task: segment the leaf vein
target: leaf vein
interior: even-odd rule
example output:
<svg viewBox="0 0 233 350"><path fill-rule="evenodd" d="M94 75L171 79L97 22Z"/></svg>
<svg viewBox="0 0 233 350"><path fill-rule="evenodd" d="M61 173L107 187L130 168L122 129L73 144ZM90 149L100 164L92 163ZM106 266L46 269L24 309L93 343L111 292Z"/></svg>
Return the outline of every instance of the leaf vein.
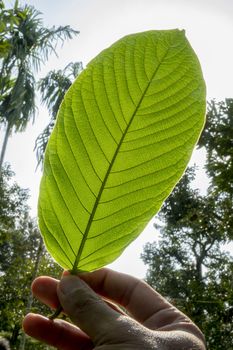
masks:
<svg viewBox="0 0 233 350"><path fill-rule="evenodd" d="M75 272L77 268L80 259L84 246L86 240L95 214L100 200L106 183L109 175L111 171L119 150L124 140L126 134L132 123L135 116L150 85L151 80L153 80L153 78L157 72L161 64L156 67L156 68L154 72L139 101L123 134L114 154L111 162L106 173L98 195L94 204L92 213L91 214L85 231L79 248L77 256L74 263L72 271ZM168 53L169 49L169 47L163 58L164 59Z"/></svg>
<svg viewBox="0 0 233 350"><path fill-rule="evenodd" d="M69 142L68 136L67 134L66 127L63 120L62 126L61 127L64 133L63 133L66 139L68 147L69 147L71 155L72 155L73 159L74 159L78 169L80 173L82 178L86 184L90 191L94 197L95 198L96 198L96 194L93 191L89 185L89 184L86 180L85 176L84 176L80 167L79 168L79 163L76 158L75 155L75 154L71 146L71 142ZM74 187L70 178L69 178L70 182L71 183L75 193L76 193L77 197L79 198L76 190L75 185ZM65 168L62 163L63 168L67 175L69 177L69 176L67 172L66 173ZM83 206L85 210L89 213L89 211Z"/></svg>
<svg viewBox="0 0 233 350"><path fill-rule="evenodd" d="M106 83L105 76L104 67L102 64L102 68L103 84L104 88L106 97L110 108L111 110L117 125L118 125L118 126L120 130L122 134L123 132L123 130L116 116L116 113L114 111L111 103L110 100L107 89L106 88ZM118 104L121 110L120 102L119 101L119 97L117 93L117 96L119 104ZM114 78L115 80L115 74L113 74ZM121 111L122 113L122 110Z"/></svg>
<svg viewBox="0 0 233 350"><path fill-rule="evenodd" d="M194 102L192 103L184 108L185 109L180 110L176 113L171 115L170 116L163 119L155 120L156 121L152 123L147 125L143 128L133 130L131 133L134 131L134 132L142 130L146 131L147 130L152 131L150 132L147 134L143 134L142 136L138 136L133 139L127 140L124 141L124 144L135 143L133 142L138 141L144 138L149 136L154 135L154 131L151 130L152 126L156 126L156 124L161 124L161 122L166 121L166 122L170 121L174 119L181 114L182 114L195 104L195 102ZM170 127L157 130L156 133L162 131L169 129L171 127L172 129L172 126L170 126ZM183 119L183 121L185 120L187 119ZM176 125L178 124L173 124ZM155 113L157 113L156 111Z"/></svg>
<svg viewBox="0 0 233 350"><path fill-rule="evenodd" d="M90 213L86 207L84 205L78 195L76 190L71 181L69 175L66 170L66 169L63 165L58 152L57 150L56 155L57 159L60 164L61 167L66 175L69 182L77 197L77 198L85 211L89 214L91 214ZM50 166L52 171L55 182L61 196L61 198L65 198L62 195L56 180L56 177L51 163L50 161ZM82 232L81 230L80 232Z"/></svg>
<svg viewBox="0 0 233 350"><path fill-rule="evenodd" d="M64 254L72 266L72 262L67 254L63 249L61 245L57 239L50 230L47 225L44 218L43 209L41 208L40 214L41 212L41 217L45 226L46 226L47 231L48 235L49 233L57 243L61 250ZM64 263L63 259L59 259L63 261L63 263ZM66 263L63 265L67 265Z"/></svg>
<svg viewBox="0 0 233 350"><path fill-rule="evenodd" d="M133 149L127 150L120 150L119 153L124 153L133 151L141 149L145 149L155 144L158 145L166 140L168 140L173 137L176 136L176 137L186 133L187 132L197 125L199 122L194 123L191 128L186 129L178 133L173 136L164 137L159 141L156 140L156 135L162 131L163 132L178 126L181 124L181 125L191 117L195 116L197 114L195 113L188 116L188 117L177 123L172 126L163 129L153 133L153 134L155 137L154 141L150 143L144 144L142 146L131 148ZM145 139L143 138L147 139L149 135L145 135L141 137L140 136L140 140ZM137 141L139 140L137 139L136 139Z"/></svg>
<svg viewBox="0 0 233 350"><path fill-rule="evenodd" d="M95 168L96 167L94 167L89 154L85 146L85 144L82 138L82 136L79 131L79 129L77 125L76 119L74 118L74 114L73 109L71 106L72 113L69 115L72 115L74 123L75 129L80 138L80 140L82 144L83 148L86 152L87 157L90 165L99 181L102 182L102 180L98 174ZM73 98L74 92L73 94L72 92L72 100Z"/></svg>
<svg viewBox="0 0 233 350"><path fill-rule="evenodd" d="M100 116L106 129L116 145L117 145L117 141L113 135L111 131L107 125L105 119L104 119L102 114L100 110L100 108L98 104L98 99L96 97L95 86L93 78L93 73L92 75L92 79L93 91L95 99L96 105L96 106L99 112L99 116ZM104 81L102 81L102 85L104 85Z"/></svg>
<svg viewBox="0 0 233 350"><path fill-rule="evenodd" d="M134 166L129 167L131 168L126 168L122 170L112 171L113 174L120 173L125 172L123 171L131 170L146 164L151 163L149 162L156 160L154 159L159 159L161 157L166 156L170 153L178 149L182 146L186 144L186 143L190 141L188 139L186 142L179 146L171 149L170 151L166 152L163 153L153 158L141 163ZM194 126L191 128L187 130L192 130ZM170 137L166 139L168 140L172 138ZM198 121L195 125L196 125L200 122ZM163 141L166 140L165 138Z"/></svg>
<svg viewBox="0 0 233 350"><path fill-rule="evenodd" d="M116 85L117 91L117 95L119 103L120 108L122 113L122 117L125 123L125 127L127 127L127 122L125 118L125 115L124 114L122 105L121 100L119 93L120 90L118 84L116 77L117 76L116 73L116 56L114 52L113 54L113 69L114 73L113 74Z"/></svg>
<svg viewBox="0 0 233 350"><path fill-rule="evenodd" d="M82 90L81 88L80 95L83 107L85 111L86 117L86 119L89 125L89 127L94 139L95 139L96 143L98 146L100 150L108 164L110 164L110 163L105 153L99 143L94 132L90 121L88 116L87 109L86 111L85 99L83 97Z"/></svg>
<svg viewBox="0 0 233 350"><path fill-rule="evenodd" d="M149 200L152 200L157 198L158 197L158 193L156 196L148 197L145 199L140 200L135 203L133 203L129 205L122 207L114 212L106 216L93 220L93 222L96 222L104 220L109 218L123 211L133 207L138 204L146 202ZM150 186L160 185L159 184L165 181L164 179L164 181L160 181ZM100 234L93 236L87 238L90 239L97 237L103 233L101 233ZM174 174L168 178L166 178L166 181L173 177L174 175ZM141 187L140 190L143 190L147 187ZM130 195L132 193L131 191Z"/></svg>
<svg viewBox="0 0 233 350"><path fill-rule="evenodd" d="M55 209L52 203L51 197L48 190L46 178L45 180L45 185L47 188L47 193L50 204L50 205L53 210L54 215L56 216L57 222L59 225L68 244L71 250L71 253L72 251L75 257L75 253L71 244L65 232L66 231L64 231L58 216L56 213Z"/></svg>

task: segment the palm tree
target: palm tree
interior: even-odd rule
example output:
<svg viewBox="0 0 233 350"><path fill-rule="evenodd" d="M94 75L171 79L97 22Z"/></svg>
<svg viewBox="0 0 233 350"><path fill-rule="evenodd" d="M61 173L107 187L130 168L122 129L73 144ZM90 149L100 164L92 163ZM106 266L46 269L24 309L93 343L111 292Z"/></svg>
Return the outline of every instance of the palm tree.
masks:
<svg viewBox="0 0 233 350"><path fill-rule="evenodd" d="M1 58L5 57L8 53L10 48L9 37L10 32L15 23L19 21L18 20L17 18L14 14L14 9L6 9L3 0L0 0L0 24L1 22L0 29L0 58Z"/></svg>
<svg viewBox="0 0 233 350"><path fill-rule="evenodd" d="M38 165L42 165L44 157L44 153L49 137L54 126L58 110L66 92L71 85L75 78L79 75L83 68L82 62L71 62L62 70L54 71L56 70L51 71L47 74L45 78L41 79L38 84L38 88L41 94L41 99L42 103L46 105L51 116L50 122L39 136L37 137L35 146L38 164Z"/></svg>
<svg viewBox="0 0 233 350"><path fill-rule="evenodd" d="M0 60L0 125L4 125L5 129L5 134L1 151L0 160L0 171L1 171L7 144L10 135L14 132L20 132L24 131L30 119L34 121L35 113L35 82L34 71L38 71L42 63L47 61L51 53L56 53L56 46L59 41L63 41L71 38L79 33L68 26L63 26L48 28L44 27L39 12L32 6L26 5L22 8L18 7L18 2L16 1L13 9L14 15L17 19L11 27L10 34L7 41L10 45L7 55Z"/></svg>

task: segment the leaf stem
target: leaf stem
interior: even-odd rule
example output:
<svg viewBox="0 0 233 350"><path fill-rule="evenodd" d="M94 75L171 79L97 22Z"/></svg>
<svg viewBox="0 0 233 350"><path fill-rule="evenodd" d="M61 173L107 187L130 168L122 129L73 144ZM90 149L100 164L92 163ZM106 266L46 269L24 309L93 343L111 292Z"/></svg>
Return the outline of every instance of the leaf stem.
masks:
<svg viewBox="0 0 233 350"><path fill-rule="evenodd" d="M56 318L62 313L63 309L61 305L59 305L55 311L50 315L49 314L48 318L53 321ZM77 270L74 266L71 271L70 269L69 271L71 275L76 275L78 271Z"/></svg>
<svg viewBox="0 0 233 350"><path fill-rule="evenodd" d="M54 320L56 318L62 313L63 309L61 305L55 310L55 312L48 317L50 320Z"/></svg>

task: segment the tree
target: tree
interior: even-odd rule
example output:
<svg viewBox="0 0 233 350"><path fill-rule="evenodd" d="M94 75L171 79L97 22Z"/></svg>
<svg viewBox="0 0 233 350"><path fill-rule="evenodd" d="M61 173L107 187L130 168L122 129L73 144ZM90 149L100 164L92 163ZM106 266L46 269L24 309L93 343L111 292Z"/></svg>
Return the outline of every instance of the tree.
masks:
<svg viewBox="0 0 233 350"><path fill-rule="evenodd" d="M47 274L58 277L61 272L61 268L56 264L52 260L46 252L38 229L33 219L30 218L28 204L27 206L28 191L20 188L17 184L13 182L13 174L9 166L4 168L0 177L0 327L1 333L10 340L12 349L24 349L25 339L21 327L23 317L30 309L35 312L40 312L45 315L49 313L48 309L39 303L33 300L31 295L30 286L36 275L41 274ZM28 339L27 346L28 349L42 348L42 346Z"/></svg>
<svg viewBox="0 0 233 350"><path fill-rule="evenodd" d="M193 189L191 184L195 177L195 168L188 170L164 204L158 217L160 221L156 226L160 233L159 241L145 246L142 257L144 262L149 266L146 281L169 299L193 319L206 335L207 343L210 349L232 349L232 334L231 326L233 319L233 260L231 256L223 251L221 246L228 241L227 228L224 221L224 203L210 190L207 196L201 196L198 190Z"/></svg>
<svg viewBox="0 0 233 350"><path fill-rule="evenodd" d="M46 105L50 114L51 118L49 123L40 135L37 137L35 147L38 161L38 165L42 164L44 156L45 149L50 135L54 126L57 114L61 103L67 91L73 82L75 78L79 75L83 68L82 62L71 62L62 70L54 70L49 72L44 78L39 81L38 86L41 95L41 99L42 103Z"/></svg>
<svg viewBox="0 0 233 350"><path fill-rule="evenodd" d="M211 182L211 189L222 203L225 208L223 213L225 225L227 228L228 238L232 240L233 238L233 215L232 211L233 201L233 128L233 99L226 99L225 101L217 102L212 100L208 105L206 126L199 142L199 147L205 147L207 155L206 170Z"/></svg>
<svg viewBox="0 0 233 350"><path fill-rule="evenodd" d="M38 71L42 63L48 60L50 53L56 53L56 45L58 41L62 42L67 39L71 39L75 35L79 33L68 26L63 26L48 28L44 27L39 12L32 6L26 5L22 8L18 6L18 1L16 1L14 7L10 12L17 20L10 24L11 30L9 31L7 26L3 28L3 33L1 37L3 43L7 42L8 46L3 57L0 61L0 74L1 78L0 83L0 124L4 125L5 129L5 135L0 157L0 169L1 171L8 139L12 132L19 132L24 131L30 119L34 119L35 113L35 78L33 72ZM3 2L0 8L0 19L5 13Z"/></svg>
<svg viewBox="0 0 233 350"><path fill-rule="evenodd" d="M214 189L220 192L231 194L231 199L233 192L233 99L225 99L225 101L217 102L213 100L208 103L207 118L206 125L199 142L199 147L205 147L207 154L206 170L212 182Z"/></svg>
<svg viewBox="0 0 233 350"><path fill-rule="evenodd" d="M0 24L1 22L0 29L0 59L5 57L8 55L10 48L11 50L11 45L9 39L10 33L13 28L15 24L18 24L18 19L19 18L14 15L14 9L6 9L3 0L0 0Z"/></svg>
<svg viewBox="0 0 233 350"><path fill-rule="evenodd" d="M20 188L16 183L10 185L13 173L8 165L3 170L0 176L0 253L0 274L5 273L11 265L12 249L12 242L13 232L17 231L18 224L22 222L22 218L28 215L28 207L26 203L28 196L28 191Z"/></svg>
<svg viewBox="0 0 233 350"><path fill-rule="evenodd" d="M10 333L10 330L14 330L13 335L16 335L19 331L17 312L21 310L22 300L18 297L20 291L17 290L20 284L22 289L26 286L22 282L22 275L20 272L21 267L25 267L24 257L25 245L29 230L31 230L31 224L28 220L28 207L26 203L28 196L27 191L22 189L15 183L11 183L13 175L13 173L8 165L6 168L3 168L0 178L0 190L1 194L0 198L0 275L1 273L0 282L0 329ZM15 316L16 320L12 317Z"/></svg>

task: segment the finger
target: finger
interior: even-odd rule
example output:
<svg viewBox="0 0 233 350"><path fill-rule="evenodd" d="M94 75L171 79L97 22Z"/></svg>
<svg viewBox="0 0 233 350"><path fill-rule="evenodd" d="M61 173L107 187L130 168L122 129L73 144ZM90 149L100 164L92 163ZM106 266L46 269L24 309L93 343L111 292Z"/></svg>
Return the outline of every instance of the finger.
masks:
<svg viewBox="0 0 233 350"><path fill-rule="evenodd" d="M89 273L80 274L79 277L83 280L97 293L121 305L128 310L135 319L141 323L143 323L156 313L162 310L169 309L173 306L158 293L143 281L129 275L121 273L105 268L99 270Z"/></svg>
<svg viewBox="0 0 233 350"><path fill-rule="evenodd" d="M57 295L57 288L59 281L53 278L44 276L40 276L33 281L32 286L32 291L34 296L42 302L50 307L54 309L58 308L60 306L60 302ZM121 309L110 300L105 299L104 301L113 309L122 314L125 314L123 310ZM68 272L64 272L63 276L64 276L68 275Z"/></svg>
<svg viewBox="0 0 233 350"><path fill-rule="evenodd" d="M127 309L135 319L142 323L144 323L152 316L159 311L171 308L171 304L168 302L144 282L131 276L108 269L104 268L93 272L79 275L79 277L83 280L96 292L104 297L121 305ZM33 282L32 287L33 294L44 303L53 308L57 308L60 304L57 295L57 286L59 281L50 277L40 276ZM170 313L166 320L159 318L159 322L158 326L154 321L153 327L162 327L171 321ZM181 313L175 315L178 317Z"/></svg>
<svg viewBox="0 0 233 350"><path fill-rule="evenodd" d="M32 291L34 296L45 304L52 308L57 309L60 305L60 303L57 294L57 286L59 282L59 281L53 278L45 276L40 276L33 281L32 286Z"/></svg>
<svg viewBox="0 0 233 350"><path fill-rule="evenodd" d="M94 291L105 297L110 299L126 308L129 313L139 322L148 328L153 330L160 329L165 331L174 330L182 330L187 331L197 336L203 340L204 338L202 333L197 326L193 324L189 318L177 309L158 293L143 281L129 275L117 272L106 268L104 268L90 273L84 273L79 275L81 279L85 281Z"/></svg>
<svg viewBox="0 0 233 350"><path fill-rule="evenodd" d="M120 335L117 331L112 334L111 330L114 329L116 330L120 324L122 316L117 312L109 307L88 285L77 276L70 275L63 277L58 285L57 292L59 299L64 311L65 311L73 322L75 324L79 327L92 339L95 344L105 343L113 340L112 336L115 336L117 340Z"/></svg>
<svg viewBox="0 0 233 350"><path fill-rule="evenodd" d="M122 273L115 272L109 269L104 268L93 272L80 274L79 277L83 280L96 292L102 296L125 307L135 319L149 328L152 329L172 330L177 329L185 330L197 335L199 338L203 339L203 336L201 332L188 318L175 308L156 292L142 281ZM58 281L49 277L39 277L34 282L32 286L33 294L43 302L51 307L57 308L59 304L56 291Z"/></svg>
<svg viewBox="0 0 233 350"><path fill-rule="evenodd" d="M93 349L93 344L88 336L76 327L62 320L58 320L52 321L40 315L32 314L28 314L25 318L23 322L23 326L24 330L28 335L57 348L60 350L89 350Z"/></svg>

